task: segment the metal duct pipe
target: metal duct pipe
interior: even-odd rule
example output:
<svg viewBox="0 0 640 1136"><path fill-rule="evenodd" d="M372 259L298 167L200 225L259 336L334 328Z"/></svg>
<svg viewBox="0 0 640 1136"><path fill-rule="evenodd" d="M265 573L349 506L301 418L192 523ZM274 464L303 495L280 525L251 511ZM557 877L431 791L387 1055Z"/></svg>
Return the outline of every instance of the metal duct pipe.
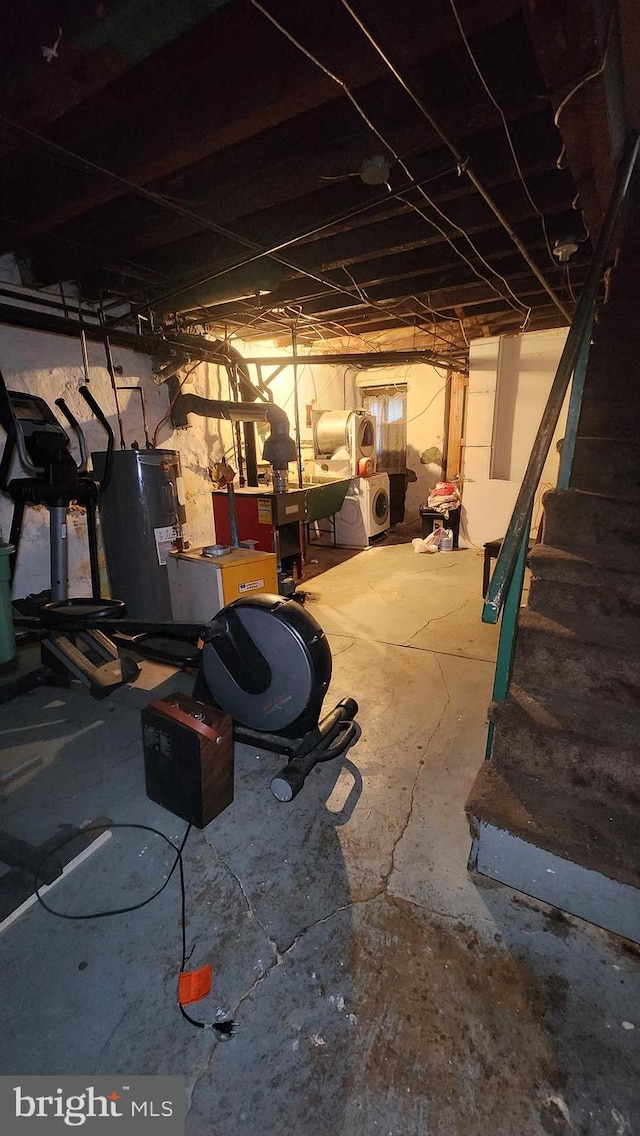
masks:
<svg viewBox="0 0 640 1136"><path fill-rule="evenodd" d="M290 425L286 413L272 403L251 403L209 399L190 393L179 395L172 412L172 418L177 427L188 425L187 416L190 412L204 417L221 418L233 422L268 422L271 430L263 448L263 457L276 469L286 469L289 463L296 461L297 454L295 441L290 434Z"/></svg>

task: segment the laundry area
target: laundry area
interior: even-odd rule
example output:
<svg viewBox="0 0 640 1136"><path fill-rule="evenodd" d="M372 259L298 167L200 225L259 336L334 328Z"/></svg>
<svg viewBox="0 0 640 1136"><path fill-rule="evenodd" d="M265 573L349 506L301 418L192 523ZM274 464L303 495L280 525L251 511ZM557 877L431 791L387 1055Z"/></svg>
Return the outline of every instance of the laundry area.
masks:
<svg viewBox="0 0 640 1136"><path fill-rule="evenodd" d="M134 0L41 0L0 8L0 998L0 1131L10 1136L116 1124L176 1136L640 1136L640 401L631 381L640 351L639 15L632 1L312 0L206 0L180 5Z"/></svg>

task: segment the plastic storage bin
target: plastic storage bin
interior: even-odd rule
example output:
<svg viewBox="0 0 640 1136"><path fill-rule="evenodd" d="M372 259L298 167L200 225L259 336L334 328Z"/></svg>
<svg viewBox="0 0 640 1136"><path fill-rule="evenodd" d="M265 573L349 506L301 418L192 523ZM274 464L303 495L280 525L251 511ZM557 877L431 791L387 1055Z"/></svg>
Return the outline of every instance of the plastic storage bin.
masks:
<svg viewBox="0 0 640 1136"><path fill-rule="evenodd" d="M426 505L420 505L421 529L421 534L423 539L430 535L434 528L438 526L451 529L453 534L453 549L458 549L460 518L460 509L450 510L448 519L441 513L437 510L433 509Z"/></svg>

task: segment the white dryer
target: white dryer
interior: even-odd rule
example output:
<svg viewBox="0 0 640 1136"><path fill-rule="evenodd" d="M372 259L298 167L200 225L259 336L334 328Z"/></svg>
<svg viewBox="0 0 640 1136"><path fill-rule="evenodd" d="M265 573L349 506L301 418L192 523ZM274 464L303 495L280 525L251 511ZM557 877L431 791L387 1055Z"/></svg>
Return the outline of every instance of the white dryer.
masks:
<svg viewBox="0 0 640 1136"><path fill-rule="evenodd" d="M385 534L389 527L390 510L389 501L389 476L385 473L379 473L366 478L354 478L340 511L335 518L335 530L336 544L341 547L354 548L366 548L375 538Z"/></svg>
<svg viewBox="0 0 640 1136"><path fill-rule="evenodd" d="M376 418L358 407L344 410L332 411L317 410L312 412L314 457L323 467L339 476L356 477L359 472L359 464L361 460L369 460L375 469L376 448Z"/></svg>

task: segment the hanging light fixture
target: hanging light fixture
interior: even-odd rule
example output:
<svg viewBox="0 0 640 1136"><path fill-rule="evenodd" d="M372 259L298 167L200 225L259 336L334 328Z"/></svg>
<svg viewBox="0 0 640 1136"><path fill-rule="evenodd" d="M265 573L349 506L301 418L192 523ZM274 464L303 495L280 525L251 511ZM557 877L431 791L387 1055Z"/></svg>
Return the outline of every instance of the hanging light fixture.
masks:
<svg viewBox="0 0 640 1136"><path fill-rule="evenodd" d="M390 174L390 163L388 159L385 155L377 154L364 159L360 168L360 178L365 184L372 185L383 185L387 184Z"/></svg>

